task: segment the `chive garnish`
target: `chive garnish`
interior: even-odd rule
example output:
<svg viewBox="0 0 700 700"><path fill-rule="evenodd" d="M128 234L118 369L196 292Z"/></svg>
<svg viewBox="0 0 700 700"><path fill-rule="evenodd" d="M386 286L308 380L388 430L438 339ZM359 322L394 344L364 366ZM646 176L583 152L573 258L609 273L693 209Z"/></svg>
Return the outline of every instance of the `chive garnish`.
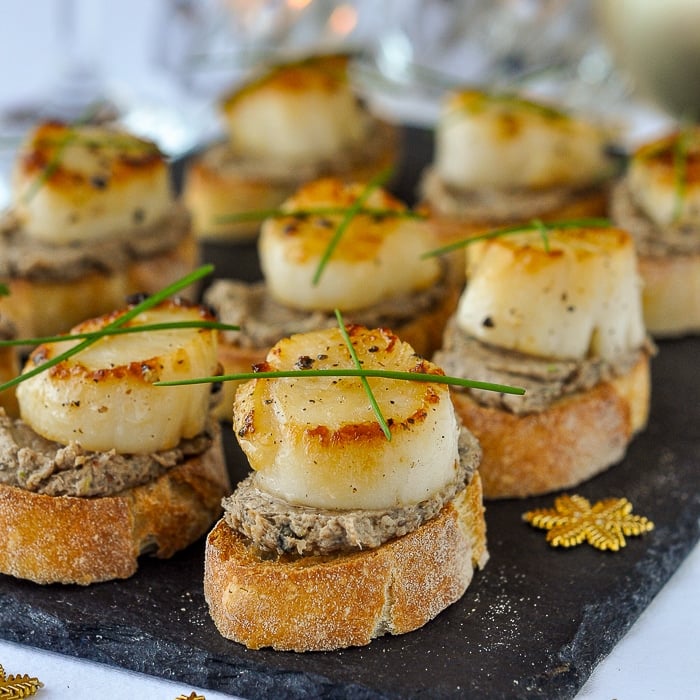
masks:
<svg viewBox="0 0 700 700"><path fill-rule="evenodd" d="M154 386L172 386L229 381L242 381L254 379L270 379L302 377L344 377L377 378L440 384L492 391L509 394L522 395L526 392L524 388L501 384L439 374L380 369L366 369L361 367L357 356L353 354L354 368L308 369L261 371L255 371L223 375L168 381L154 382ZM345 331L345 327L340 313L337 309L335 313L346 343L351 347L351 342ZM355 353L353 348L350 353Z"/></svg>
<svg viewBox="0 0 700 700"><path fill-rule="evenodd" d="M370 195L378 188L385 184L392 175L393 170L389 168L377 174L377 175L370 180L352 205L346 210L345 214L336 229L323 254L322 255L312 280L312 285L317 285L326 266L334 251L352 220L359 212Z"/></svg>
<svg viewBox="0 0 700 700"><path fill-rule="evenodd" d="M92 143L92 137L83 137L78 128L82 125L89 125L94 115L91 109L85 115L74 122L62 137L55 139L46 139L46 142L55 145L56 150L45 167L37 176L26 191L22 194L22 199L25 203L31 200L57 170L60 165L65 150L73 142L85 142L89 147ZM160 153L158 147L154 144L140 140L135 135L132 139L129 135L122 136L116 133L106 143L122 150L149 151L155 153Z"/></svg>
<svg viewBox="0 0 700 700"><path fill-rule="evenodd" d="M597 227L604 228L610 226L610 220L603 218L585 218L544 222L540 220L533 220L528 223L523 223L491 230L483 234L459 240L442 247L423 253L421 257L424 258L442 255L467 246L478 241L487 240L507 235L522 233L530 231L539 231L545 244L545 250L548 250L549 232L559 229L590 227Z"/></svg>
<svg viewBox="0 0 700 700"><path fill-rule="evenodd" d="M22 201L26 203L32 199L57 170L60 165L64 150L77 138L77 130L71 127L64 136L59 140L54 154L45 167L37 176L26 191L22 194Z"/></svg>
<svg viewBox="0 0 700 700"><path fill-rule="evenodd" d="M543 244L544 251L548 253L550 252L549 241L549 230L545 224L539 219L532 220L532 224L537 230L540 234Z"/></svg>
<svg viewBox="0 0 700 700"><path fill-rule="evenodd" d="M27 371L0 385L0 392L4 391L17 385L26 380L39 374L84 350L116 328L123 326L141 313L157 305L172 295L180 291L213 271L214 266L210 264L200 267L191 273L167 286L128 310L121 316L107 325L99 331L91 333L78 344L49 360Z"/></svg>
<svg viewBox="0 0 700 700"><path fill-rule="evenodd" d="M687 169L691 137L691 132L690 127L685 126L681 131L673 145L674 198L673 221L676 222L681 218L685 198L687 182Z"/></svg>
<svg viewBox="0 0 700 700"><path fill-rule="evenodd" d="M391 442L391 432L378 404L366 377L362 376L360 380L367 395L371 406L377 418L379 424L387 440ZM360 361L349 337L340 311L336 308L335 313L341 334L351 356L353 363L357 369L362 369Z"/></svg>
<svg viewBox="0 0 700 700"><path fill-rule="evenodd" d="M379 378L441 384L466 388L477 389L515 395L525 395L525 389L521 387L475 380L447 375L382 369L333 368L335 369L316 369L255 371L179 380L154 382L154 386L173 386L232 381L242 381L254 379L271 379L303 377L358 377Z"/></svg>
<svg viewBox="0 0 700 700"><path fill-rule="evenodd" d="M135 333L152 332L190 328L230 331L240 331L240 326L211 321L194 321L167 322L119 328L115 327L111 328L106 327L97 331L78 333L68 333L60 335L22 339L10 339L0 340L0 348L16 346L35 346L40 344L65 342L74 340L94 338L98 340L103 337L131 334Z"/></svg>

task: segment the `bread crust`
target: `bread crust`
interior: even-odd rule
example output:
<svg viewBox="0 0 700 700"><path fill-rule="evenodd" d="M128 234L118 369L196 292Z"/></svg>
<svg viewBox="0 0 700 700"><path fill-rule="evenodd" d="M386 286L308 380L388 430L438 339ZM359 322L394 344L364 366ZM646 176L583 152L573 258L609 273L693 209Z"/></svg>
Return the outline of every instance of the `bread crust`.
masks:
<svg viewBox="0 0 700 700"><path fill-rule="evenodd" d="M19 338L31 338L64 332L83 320L101 315L123 306L128 296L137 293L153 294L174 281L193 271L199 263L200 255L197 241L190 231L173 249L145 258L134 260L125 268L115 273L95 271L73 280L63 281L42 281L21 277L4 280L10 292L0 300L0 312L14 323ZM182 291L181 296L196 299L197 289Z"/></svg>
<svg viewBox="0 0 700 700"><path fill-rule="evenodd" d="M228 223L222 219L227 216L249 211L262 211L275 208L295 191L299 183L292 179L275 181L249 177L243 172L215 166L219 158L214 157L218 152L230 149L228 143L220 143L209 147L187 167L183 199L192 216L193 226L197 236L202 239L240 241L250 240L257 235L261 221Z"/></svg>
<svg viewBox="0 0 700 700"><path fill-rule="evenodd" d="M480 442L483 453L480 467L485 499L520 498L543 494L574 486L594 476L622 459L631 438L645 427L648 419L651 384L649 354L643 353L629 372L610 381L601 382L589 390L564 397L556 401L543 411L520 416L497 408L482 406L463 392L452 391L456 413Z"/></svg>
<svg viewBox="0 0 700 700"><path fill-rule="evenodd" d="M447 504L437 517L410 533L374 549L348 554L272 560L262 558L244 537L220 520L207 538L205 558L204 590L212 618L223 636L255 649L270 646L276 649L297 651L328 650L368 644L372 639L387 633L402 634L421 627L462 596L472 579L475 567L483 567L488 558L480 479L477 472L454 501Z"/></svg>
<svg viewBox="0 0 700 700"><path fill-rule="evenodd" d="M642 292L642 303L646 328L656 338L668 338L700 333L700 252L673 255L661 256L639 255L639 270L643 281Z"/></svg>
<svg viewBox="0 0 700 700"><path fill-rule="evenodd" d="M8 485L0 486L0 572L41 584L59 583L83 585L132 576L138 568L138 558L142 552L166 559L204 535L221 512L221 498L231 491L218 425L213 443L205 453L191 457L153 481L112 496L89 498L44 495Z"/></svg>
<svg viewBox="0 0 700 700"><path fill-rule="evenodd" d="M237 168L231 163L220 165L231 152L228 142L211 145L192 161L186 170L183 199L191 214L195 235L200 239L238 242L250 240L257 236L262 221L244 222L227 222L220 220L228 215L274 209L298 190L302 183L323 175L332 175L349 182L364 182L396 163L398 152L398 130L394 125L383 122L376 122L380 135L381 148L349 166L335 166L331 163L324 165L323 171L312 176L307 167L301 176L291 170L282 177L275 178L250 175L250 164Z"/></svg>

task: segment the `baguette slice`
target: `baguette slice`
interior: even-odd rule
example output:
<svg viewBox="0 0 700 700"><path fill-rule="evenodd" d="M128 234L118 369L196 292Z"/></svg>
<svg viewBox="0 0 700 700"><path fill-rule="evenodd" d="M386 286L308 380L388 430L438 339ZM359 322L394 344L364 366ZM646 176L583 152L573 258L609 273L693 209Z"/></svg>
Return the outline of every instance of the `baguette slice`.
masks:
<svg viewBox="0 0 700 700"><path fill-rule="evenodd" d="M121 308L130 295L139 293L152 294L193 271L200 262L200 249L191 231L172 248L146 257L132 259L122 268L110 272L95 270L73 278L40 280L29 276L14 276L3 280L9 291L7 295L0 298L0 312L16 325L18 338L30 338L51 335L62 332L83 320L106 313L116 308ZM184 298L195 299L198 291L194 286L185 290L181 294Z"/></svg>
<svg viewBox="0 0 700 700"><path fill-rule="evenodd" d="M700 334L700 252L679 255L655 256L639 254L640 274L643 280L642 297L645 324L649 332L656 338L669 338Z"/></svg>
<svg viewBox="0 0 700 700"><path fill-rule="evenodd" d="M372 639L387 633L402 634L421 627L462 596L472 579L475 567L483 567L488 559L479 474L475 473L468 486L433 519L414 531L374 549L349 554L285 559L264 558L221 519L206 539L204 590L212 618L222 635L254 649L270 646L276 649L298 651L327 650L368 644Z"/></svg>
<svg viewBox="0 0 700 700"><path fill-rule="evenodd" d="M644 144L632 154L628 171L613 190L610 209L613 220L632 234L637 243L640 273L643 281L642 298L645 324L650 333L657 338L669 338L700 333L700 128L694 128L668 134Z"/></svg>
<svg viewBox="0 0 700 700"><path fill-rule="evenodd" d="M518 415L496 408L481 405L464 392L453 391L452 396L456 412L482 445L482 459L480 467L485 499L522 498L572 487L598 474L622 458L632 437L647 425L651 390L650 361L648 353L643 353L629 372L610 381L602 382L588 390L559 399L543 411L524 415Z"/></svg>
<svg viewBox="0 0 700 700"><path fill-rule="evenodd" d="M190 458L153 481L109 497L86 498L40 494L12 486L0 484L0 572L41 584L58 583L84 585L133 575L137 569L139 555L148 553L159 558L168 558L205 534L221 510L221 498L231 490L218 428L213 443L205 453Z"/></svg>

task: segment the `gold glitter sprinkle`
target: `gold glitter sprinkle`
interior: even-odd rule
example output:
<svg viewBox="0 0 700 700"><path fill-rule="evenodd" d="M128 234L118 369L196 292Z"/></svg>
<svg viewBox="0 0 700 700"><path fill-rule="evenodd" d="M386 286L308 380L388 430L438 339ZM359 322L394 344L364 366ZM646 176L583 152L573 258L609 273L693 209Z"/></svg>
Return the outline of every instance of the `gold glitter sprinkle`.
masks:
<svg viewBox="0 0 700 700"><path fill-rule="evenodd" d="M537 509L524 514L523 519L535 527L548 530L546 539L552 546L571 547L578 545L585 541L594 547L601 550L617 551L626 545L625 537L638 536L653 529L655 525L645 517L632 514L632 504L625 498L611 498L598 501L593 505L585 498L578 495L563 495L555 499L554 509Z"/></svg>
<svg viewBox="0 0 700 700"><path fill-rule="evenodd" d="M26 675L6 675L4 668L0 664L0 697L3 700L15 700L28 697L35 694L43 684L36 678Z"/></svg>
<svg viewBox="0 0 700 700"><path fill-rule="evenodd" d="M182 694L178 696L175 700L206 700L205 696L197 694L193 691L188 695Z"/></svg>

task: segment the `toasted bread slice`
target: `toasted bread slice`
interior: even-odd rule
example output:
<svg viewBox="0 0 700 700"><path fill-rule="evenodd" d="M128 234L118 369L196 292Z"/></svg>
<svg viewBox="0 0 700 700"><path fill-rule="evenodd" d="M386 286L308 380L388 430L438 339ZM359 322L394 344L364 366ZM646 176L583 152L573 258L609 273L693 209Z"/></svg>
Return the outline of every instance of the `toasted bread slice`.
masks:
<svg viewBox="0 0 700 700"><path fill-rule="evenodd" d="M209 534L206 547L204 589L211 615L222 635L254 649L270 646L276 649L297 651L328 650L368 644L372 639L385 634L402 634L421 627L462 596L472 580L475 568L485 566L488 557L479 474L475 472L467 487L434 518L411 533L373 549L344 554L287 559L262 557L254 547L222 519Z"/></svg>
<svg viewBox="0 0 700 700"><path fill-rule="evenodd" d="M520 498L537 495L575 486L594 476L622 459L633 436L645 428L648 419L651 385L649 355L644 352L629 372L609 381L602 382L590 389L560 398L543 411L519 415L497 408L482 405L462 391L453 391L453 402L457 413L468 428L479 440L483 451L480 468L485 499Z"/></svg>
<svg viewBox="0 0 700 700"><path fill-rule="evenodd" d="M96 582L129 577L137 571L139 555L147 553L160 558L168 558L206 533L221 511L221 498L231 490L219 430L206 453L190 457L155 480L110 496L88 498L46 495L7 485L0 485L0 572L42 584L54 583L87 585Z"/></svg>

